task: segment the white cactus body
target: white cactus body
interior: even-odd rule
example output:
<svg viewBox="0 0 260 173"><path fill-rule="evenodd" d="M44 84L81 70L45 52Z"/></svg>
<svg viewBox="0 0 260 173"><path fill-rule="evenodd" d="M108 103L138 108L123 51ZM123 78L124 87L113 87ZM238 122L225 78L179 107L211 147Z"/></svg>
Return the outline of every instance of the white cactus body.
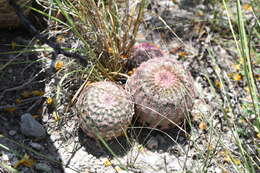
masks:
<svg viewBox="0 0 260 173"><path fill-rule="evenodd" d="M98 135L106 140L109 140L115 137L122 135L127 128L131 122L134 111L134 105L131 99L129 94L121 87L111 82L96 82L84 88L77 101L76 106L77 111L79 116L82 130L90 137L96 137Z"/></svg>

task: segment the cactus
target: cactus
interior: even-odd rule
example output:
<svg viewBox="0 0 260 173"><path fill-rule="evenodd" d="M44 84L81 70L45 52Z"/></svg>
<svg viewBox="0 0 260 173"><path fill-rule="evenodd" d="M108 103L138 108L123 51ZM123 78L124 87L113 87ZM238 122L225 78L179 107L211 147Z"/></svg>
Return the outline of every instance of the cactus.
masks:
<svg viewBox="0 0 260 173"><path fill-rule="evenodd" d="M134 68L137 68L141 63L153 58L160 57L164 56L164 52L160 50L160 48L150 43L146 42L142 43L139 43L137 44L132 48L130 52L130 57L126 60L128 60L126 66L128 70L130 70Z"/></svg>
<svg viewBox="0 0 260 173"><path fill-rule="evenodd" d="M134 103L131 101L130 94L126 92L123 88L112 82L104 81L94 83L89 86L85 87L81 93L76 104L76 108L80 121L80 125L82 130L89 136L94 138L98 135L106 140L110 140L114 137L118 137L124 133L131 122L134 111Z"/></svg>
<svg viewBox="0 0 260 173"><path fill-rule="evenodd" d="M192 77L190 75L178 61L167 57L163 57L161 58L154 58L147 61L141 64L127 81L126 84L126 89L131 93L136 104L136 114L140 121L147 124L151 127L156 127L163 130L172 127L174 123L178 124L183 121L188 110L192 108L193 104L193 99L196 95L194 90Z"/></svg>

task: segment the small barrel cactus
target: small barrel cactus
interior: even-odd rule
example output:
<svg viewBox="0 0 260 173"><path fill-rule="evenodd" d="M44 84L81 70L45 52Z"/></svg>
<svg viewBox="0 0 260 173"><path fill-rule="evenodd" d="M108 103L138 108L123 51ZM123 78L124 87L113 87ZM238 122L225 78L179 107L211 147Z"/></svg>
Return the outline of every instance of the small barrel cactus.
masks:
<svg viewBox="0 0 260 173"><path fill-rule="evenodd" d="M177 124L183 121L188 110L192 108L195 95L195 90L194 90L192 77L190 75L178 61L167 57L161 58L154 58L147 61L141 64L127 81L126 84L126 89L129 90L133 97L136 105L136 114L139 118L140 121L147 124L151 127L156 127L160 129L167 129L173 126L175 122Z"/></svg>
<svg viewBox="0 0 260 173"><path fill-rule="evenodd" d="M130 52L130 56L128 60L126 65L128 70L129 69L137 68L141 63L153 58L160 57L162 57L164 54L164 52L158 47L150 43L146 42L142 43L139 43L134 46L133 47Z"/></svg>
<svg viewBox="0 0 260 173"><path fill-rule="evenodd" d="M89 136L94 138L98 135L104 139L109 140L115 137L122 135L127 128L131 122L134 111L134 104L132 100L131 102L130 94L126 92L123 88L114 83L106 81L97 82L90 85L83 89L76 103L76 109L80 119L81 123L81 127L84 132Z"/></svg>

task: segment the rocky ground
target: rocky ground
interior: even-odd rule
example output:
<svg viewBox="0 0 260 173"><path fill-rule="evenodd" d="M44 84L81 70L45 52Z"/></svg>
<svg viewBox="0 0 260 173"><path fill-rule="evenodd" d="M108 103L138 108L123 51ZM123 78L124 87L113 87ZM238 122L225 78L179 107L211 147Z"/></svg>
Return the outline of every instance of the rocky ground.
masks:
<svg viewBox="0 0 260 173"><path fill-rule="evenodd" d="M84 135L78 125L77 117L71 107L71 101L77 90L87 77L79 63L70 57L54 54L50 48L32 39L26 30L19 29L14 31L2 30L0 34L0 95L0 159L3 164L0 165L0 172L10 172L7 167L11 166L16 167L19 172L31 173L35 172L98 173L123 173L126 166L131 173L141 173L206 172L223 173L246 172L242 164L242 160L233 130L234 125L240 130L239 135L253 160L259 165L259 151L257 147L260 138L246 122L252 123L256 117L249 108L251 103L245 80L240 72L239 57L229 29L228 22L223 9L202 1L177 1L163 0L163 1L150 1L144 15L144 20L137 38L139 42L147 41L159 46L173 58L177 58L191 73L196 82L196 86L200 96L191 115L191 125L186 126L187 134L176 128L165 132L167 133L135 128L129 130L129 138L122 137L107 142L116 156L116 157L94 140ZM72 48L79 47L80 43L69 32L62 30L55 31L54 27L49 27L49 35L62 35L60 42L62 46ZM255 20L250 11L245 11L249 26ZM256 73L260 70L259 62L253 61L254 69ZM235 12L235 6L231 8ZM25 51L30 49L37 51ZM257 81L259 86L259 75Z"/></svg>

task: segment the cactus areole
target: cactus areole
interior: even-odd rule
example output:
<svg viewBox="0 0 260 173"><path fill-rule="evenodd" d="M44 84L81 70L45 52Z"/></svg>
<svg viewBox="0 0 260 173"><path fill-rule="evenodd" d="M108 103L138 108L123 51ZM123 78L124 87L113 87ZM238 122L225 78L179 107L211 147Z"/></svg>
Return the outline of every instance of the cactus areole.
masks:
<svg viewBox="0 0 260 173"><path fill-rule="evenodd" d="M106 140L109 140L115 137L118 137L126 132L127 128L131 122L134 111L134 104L131 100L129 92L128 94L123 88L114 83L104 81L91 84L91 85L84 88L77 101L76 106L77 112L79 116L82 130L89 136L95 138L99 136L100 137Z"/></svg>
<svg viewBox="0 0 260 173"><path fill-rule="evenodd" d="M135 72L128 80L125 87L129 90L133 97L136 105L136 114L139 118L140 121L147 124L151 127L156 127L160 129L167 129L176 125L184 120L187 114L188 110L192 108L195 95L195 91L193 85L193 81L191 76L178 61L171 58L165 57L160 58L154 58L147 61L143 63L137 68Z"/></svg>

